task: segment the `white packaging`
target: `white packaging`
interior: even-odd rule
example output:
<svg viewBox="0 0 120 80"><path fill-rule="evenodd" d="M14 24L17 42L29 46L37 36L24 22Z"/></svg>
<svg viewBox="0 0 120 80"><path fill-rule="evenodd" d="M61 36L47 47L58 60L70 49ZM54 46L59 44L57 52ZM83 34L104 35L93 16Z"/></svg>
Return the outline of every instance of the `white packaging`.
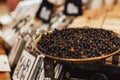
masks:
<svg viewBox="0 0 120 80"><path fill-rule="evenodd" d="M22 52L22 54L15 69L12 77L13 79L14 80L27 80L32 69L36 58L34 57L36 56L34 56L25 50Z"/></svg>
<svg viewBox="0 0 120 80"><path fill-rule="evenodd" d="M26 0L24 1L20 1L15 10L11 13L12 15L10 16L14 17L12 18L16 20L17 19L21 19L23 17L28 15L32 18L34 18L36 15L36 13L39 7L42 0Z"/></svg>

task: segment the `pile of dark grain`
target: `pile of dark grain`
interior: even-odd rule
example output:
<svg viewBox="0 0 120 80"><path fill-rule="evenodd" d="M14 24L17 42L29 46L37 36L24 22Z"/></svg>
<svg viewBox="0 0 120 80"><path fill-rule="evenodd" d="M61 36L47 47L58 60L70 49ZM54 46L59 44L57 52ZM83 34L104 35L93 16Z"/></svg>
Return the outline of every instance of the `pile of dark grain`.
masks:
<svg viewBox="0 0 120 80"><path fill-rule="evenodd" d="M115 51L119 49L120 49L120 39L117 34L112 31L102 29L86 28L87 29L83 28L72 28L68 29L56 30L51 33L43 34L41 37L40 41L39 41L37 46L39 50L49 55L62 58L76 58L74 59L81 58L96 57L104 55L110 54Z"/></svg>

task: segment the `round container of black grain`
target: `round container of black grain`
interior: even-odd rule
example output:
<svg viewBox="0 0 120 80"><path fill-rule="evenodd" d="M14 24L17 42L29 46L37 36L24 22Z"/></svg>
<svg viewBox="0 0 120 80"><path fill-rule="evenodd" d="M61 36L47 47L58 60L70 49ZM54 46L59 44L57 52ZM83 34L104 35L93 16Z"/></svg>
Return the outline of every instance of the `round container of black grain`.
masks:
<svg viewBox="0 0 120 80"><path fill-rule="evenodd" d="M48 58L64 62L80 62L78 63L90 62L102 60L119 53L120 51L120 35L112 31L103 29L89 28L69 28L67 29L66 29L50 31L46 33L41 35L35 39L34 44L36 51L37 51L41 54L43 54Z"/></svg>

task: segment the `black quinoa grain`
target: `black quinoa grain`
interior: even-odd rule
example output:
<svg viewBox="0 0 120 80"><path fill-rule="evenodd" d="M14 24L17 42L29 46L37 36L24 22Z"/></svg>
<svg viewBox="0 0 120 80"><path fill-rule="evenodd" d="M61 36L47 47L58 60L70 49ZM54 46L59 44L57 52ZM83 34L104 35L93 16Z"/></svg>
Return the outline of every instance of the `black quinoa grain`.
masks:
<svg viewBox="0 0 120 80"><path fill-rule="evenodd" d="M38 42L38 46L37 46L39 50L49 55L62 58L87 58L96 57L109 54L119 49L120 47L120 37L118 37L118 35L112 31L108 30L100 29L88 28L84 29L86 28L72 28L68 29L56 30L51 33L43 34L41 37L40 41Z"/></svg>

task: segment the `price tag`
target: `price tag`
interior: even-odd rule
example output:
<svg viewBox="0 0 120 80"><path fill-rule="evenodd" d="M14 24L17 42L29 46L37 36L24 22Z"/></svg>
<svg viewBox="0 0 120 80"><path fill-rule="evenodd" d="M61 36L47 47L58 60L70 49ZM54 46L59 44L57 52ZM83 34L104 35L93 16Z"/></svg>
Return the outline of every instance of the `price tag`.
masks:
<svg viewBox="0 0 120 80"><path fill-rule="evenodd" d="M31 72L28 80L44 80L45 75L44 74L44 55L40 54L42 55L38 55L32 70Z"/></svg>
<svg viewBox="0 0 120 80"><path fill-rule="evenodd" d="M43 21L43 22L48 23L49 22L51 18L51 14L53 9L53 4L47 1L48 0L43 0L39 9L37 13L37 17Z"/></svg>
<svg viewBox="0 0 120 80"><path fill-rule="evenodd" d="M81 0L66 0L64 12L65 15L69 15L74 16L82 15L82 4Z"/></svg>
<svg viewBox="0 0 120 80"><path fill-rule="evenodd" d="M0 55L0 72L6 71L10 72L11 71L10 67L7 56L5 55Z"/></svg>
<svg viewBox="0 0 120 80"><path fill-rule="evenodd" d="M45 78L45 74L44 67L44 63L43 61L41 67L39 67L39 68L36 75L34 80L44 80Z"/></svg>
<svg viewBox="0 0 120 80"><path fill-rule="evenodd" d="M31 54L25 50L24 50L21 56L20 57L20 58L17 65L13 74L13 80L27 80L31 71L33 66L36 59L36 57Z"/></svg>

